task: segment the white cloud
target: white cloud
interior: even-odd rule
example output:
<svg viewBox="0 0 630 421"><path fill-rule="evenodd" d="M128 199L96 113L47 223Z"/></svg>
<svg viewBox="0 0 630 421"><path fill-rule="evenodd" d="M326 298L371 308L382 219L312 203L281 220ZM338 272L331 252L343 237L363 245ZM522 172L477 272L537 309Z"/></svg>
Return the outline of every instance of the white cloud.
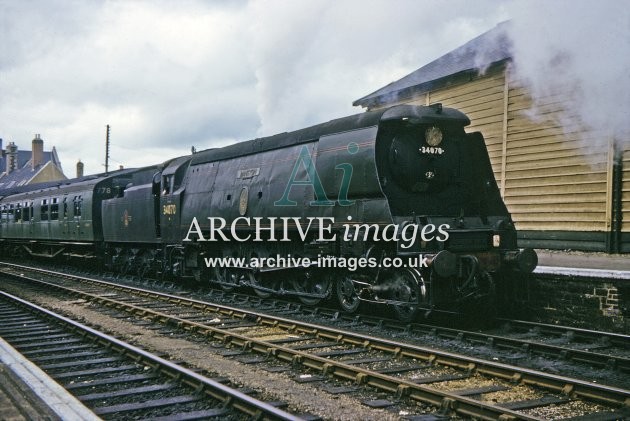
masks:
<svg viewBox="0 0 630 421"><path fill-rule="evenodd" d="M508 17L502 2L495 0L479 1L472 8L467 1L360 0L295 2L284 0L240 2L92 1L45 1L19 2L0 0L0 97L0 136L27 149L34 133L41 133L47 148L55 145L69 175L79 157L86 165L86 173L103 171L105 124L112 125L111 161L128 167L153 164L189 152L192 145L200 149L301 127L362 111L351 106L352 101L399 78L487 30Z"/></svg>

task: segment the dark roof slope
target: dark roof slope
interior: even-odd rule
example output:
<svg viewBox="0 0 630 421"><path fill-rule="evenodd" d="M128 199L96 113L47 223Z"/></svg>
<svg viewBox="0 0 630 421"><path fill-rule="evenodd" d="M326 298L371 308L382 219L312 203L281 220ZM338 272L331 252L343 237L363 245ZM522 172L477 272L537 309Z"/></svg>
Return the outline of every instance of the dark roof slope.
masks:
<svg viewBox="0 0 630 421"><path fill-rule="evenodd" d="M491 65L512 58L512 44L508 35L509 21L500 24L463 45L435 60L406 76L376 91L353 102L353 105L368 107L385 103L391 103L395 97L417 91L428 90L437 81L459 73L472 71L476 72L485 69Z"/></svg>
<svg viewBox="0 0 630 421"><path fill-rule="evenodd" d="M32 152L27 150L17 150L17 168L21 168L25 166L27 162L31 161ZM0 174L6 170L6 160L9 159L5 156L0 155Z"/></svg>
<svg viewBox="0 0 630 421"><path fill-rule="evenodd" d="M2 174L6 169L6 165L7 155L0 157L0 189L7 189L16 186L21 186L29 182L46 164L50 162L57 167L62 174L64 173L55 148L53 145L52 151L43 151L43 157L42 164L33 169L31 164L33 153L30 151L17 150L17 168L9 174Z"/></svg>
<svg viewBox="0 0 630 421"><path fill-rule="evenodd" d="M7 196L35 191L65 187L73 185L91 185L107 178L112 178L114 183L119 180L123 180L123 186L130 181L137 185L150 182L154 173L158 171L160 167L155 165L141 168L130 168L112 171L108 173L103 173L84 176L79 178L51 181L13 187L4 189L0 188L0 199Z"/></svg>
<svg viewBox="0 0 630 421"><path fill-rule="evenodd" d="M43 166L52 161L53 164L62 172L61 164L56 152L56 149L53 147L52 151L43 151L43 157L42 164L33 170L31 163L32 155L32 151L20 150L17 151L18 167L9 174L1 175L6 169L6 162L8 156L0 157L0 189L6 189L26 184L30 179L36 175Z"/></svg>

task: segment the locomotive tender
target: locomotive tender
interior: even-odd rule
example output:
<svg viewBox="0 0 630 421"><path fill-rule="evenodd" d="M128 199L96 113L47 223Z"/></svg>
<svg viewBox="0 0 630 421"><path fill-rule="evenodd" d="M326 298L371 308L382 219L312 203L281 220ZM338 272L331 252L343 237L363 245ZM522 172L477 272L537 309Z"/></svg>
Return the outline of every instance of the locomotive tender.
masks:
<svg viewBox="0 0 630 421"><path fill-rule="evenodd" d="M220 285L226 291L247 285L260 295L293 295L310 306L334 295L343 311L354 312L362 301L389 305L401 319L412 319L418 310L484 308L495 299L496 290L506 290L510 277L531 272L538 263L534 251L517 249L515 227L499 193L482 135L463 131L470 121L462 112L436 104L429 106L402 105L342 118L293 132L260 138L169 160L163 164L0 192L0 246L3 254L92 258L117 271L188 277Z"/></svg>

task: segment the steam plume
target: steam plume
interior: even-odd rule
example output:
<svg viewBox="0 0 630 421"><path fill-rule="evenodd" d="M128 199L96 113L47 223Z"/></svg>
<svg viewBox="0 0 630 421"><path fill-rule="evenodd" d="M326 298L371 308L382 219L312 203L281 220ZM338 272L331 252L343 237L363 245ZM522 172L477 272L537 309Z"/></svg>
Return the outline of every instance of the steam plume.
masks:
<svg viewBox="0 0 630 421"><path fill-rule="evenodd" d="M514 2L509 9L512 20L510 35L513 41L514 77L526 86L533 99L535 113L542 111L536 107L552 102L557 97L568 97L569 101L565 104L561 122L565 130L575 131L577 127L590 128L597 134L598 148L604 147L612 136L620 145L630 146L630 119L627 114L630 109L630 9L627 2L620 1L539 1L535 2Z"/></svg>

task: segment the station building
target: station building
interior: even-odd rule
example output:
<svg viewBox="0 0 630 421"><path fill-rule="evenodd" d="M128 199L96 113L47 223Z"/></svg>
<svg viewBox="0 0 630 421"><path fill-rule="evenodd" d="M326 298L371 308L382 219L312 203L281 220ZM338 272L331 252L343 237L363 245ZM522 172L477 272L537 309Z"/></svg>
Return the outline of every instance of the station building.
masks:
<svg viewBox="0 0 630 421"><path fill-rule="evenodd" d="M630 139L601 138L603 134L578 125L570 127L560 123L570 100L557 94L536 102L536 116L532 116L532 98L525 85L515 77L512 44L508 35L508 22L498 26L402 78L355 101L353 105L372 110L399 104L427 105L437 103L464 111L472 121L467 131L481 131L484 135L498 186L519 231L519 246L524 247L594 251L613 253L630 252ZM595 143L600 146L596 148L583 147Z"/></svg>
<svg viewBox="0 0 630 421"><path fill-rule="evenodd" d="M66 180L67 178L63 172L62 167L54 145L50 151L44 151L44 142L40 135L37 133L32 141L32 150L20 150L14 142L9 142L4 150L2 138L0 141L0 190L9 189L32 184L53 181Z"/></svg>

